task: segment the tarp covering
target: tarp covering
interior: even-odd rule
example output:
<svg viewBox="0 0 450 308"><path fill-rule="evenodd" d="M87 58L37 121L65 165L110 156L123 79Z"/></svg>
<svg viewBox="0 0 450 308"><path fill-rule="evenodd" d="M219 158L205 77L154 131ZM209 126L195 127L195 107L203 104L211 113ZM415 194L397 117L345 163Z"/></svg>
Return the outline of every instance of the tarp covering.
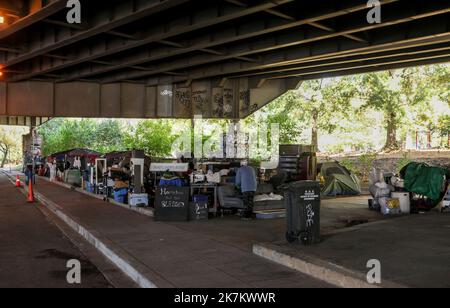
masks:
<svg viewBox="0 0 450 308"><path fill-rule="evenodd" d="M76 149L72 149L67 151L59 152L49 156L58 158L62 157L63 159L65 156L70 157L79 157L96 158L101 156L102 154L98 152L91 150L87 149L78 148Z"/></svg>
<svg viewBox="0 0 450 308"><path fill-rule="evenodd" d="M346 168L342 166L337 162L325 162L318 165L320 174L325 178L325 184L322 190L322 195L327 196L346 196L361 195L361 188L359 179Z"/></svg>
<svg viewBox="0 0 450 308"><path fill-rule="evenodd" d="M116 152L111 152L103 155L102 158L111 159L117 159L122 158L120 159L127 158L132 158L132 151L114 151Z"/></svg>
<svg viewBox="0 0 450 308"><path fill-rule="evenodd" d="M432 200L437 204L441 201L444 195L447 180L450 179L450 170L437 167L432 167L424 163L411 163L402 169L401 176L405 181L405 188L407 191L422 195Z"/></svg>

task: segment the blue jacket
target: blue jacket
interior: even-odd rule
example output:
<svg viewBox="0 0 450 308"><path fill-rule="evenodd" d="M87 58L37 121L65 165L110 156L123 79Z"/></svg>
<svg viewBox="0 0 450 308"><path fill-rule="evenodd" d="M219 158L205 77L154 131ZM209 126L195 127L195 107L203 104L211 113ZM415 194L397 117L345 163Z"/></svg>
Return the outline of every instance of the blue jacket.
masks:
<svg viewBox="0 0 450 308"><path fill-rule="evenodd" d="M257 181L256 174L255 170L251 167L247 166L242 166L238 171L236 175L236 186L240 187L242 192L256 192L257 190Z"/></svg>

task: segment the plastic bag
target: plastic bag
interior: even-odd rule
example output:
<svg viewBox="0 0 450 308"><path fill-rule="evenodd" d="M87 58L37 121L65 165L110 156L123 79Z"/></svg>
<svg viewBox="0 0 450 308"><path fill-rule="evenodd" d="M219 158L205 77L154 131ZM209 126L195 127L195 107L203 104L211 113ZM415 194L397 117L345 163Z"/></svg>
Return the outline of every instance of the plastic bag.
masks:
<svg viewBox="0 0 450 308"><path fill-rule="evenodd" d="M389 185L380 183L380 185L376 185L379 183L376 184L369 187L369 190L373 198L377 199L378 198L385 197L389 197L392 191L395 191L395 188Z"/></svg>
<svg viewBox="0 0 450 308"><path fill-rule="evenodd" d="M380 182L384 182L384 175L382 170L375 168L373 168L371 172L369 174L369 181L370 185L373 185Z"/></svg>
<svg viewBox="0 0 450 308"><path fill-rule="evenodd" d="M382 214L387 215L397 215L401 214L400 201L399 199L387 198L381 198L377 201L379 201L381 208L381 210Z"/></svg>

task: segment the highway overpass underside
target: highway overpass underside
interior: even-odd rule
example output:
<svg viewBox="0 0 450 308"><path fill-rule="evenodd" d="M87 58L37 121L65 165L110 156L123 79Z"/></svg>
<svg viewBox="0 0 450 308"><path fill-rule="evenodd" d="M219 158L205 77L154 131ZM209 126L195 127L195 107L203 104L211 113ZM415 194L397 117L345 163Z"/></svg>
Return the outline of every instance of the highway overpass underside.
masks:
<svg viewBox="0 0 450 308"><path fill-rule="evenodd" d="M361 73L427 64L450 62L450 0L381 0L381 23L369 23L367 1L299 0L254 1L250 0L139 0L81 1L82 24L69 24L66 19L68 11L66 0L4 0L0 6L0 14L8 13L4 23L0 27L0 63L3 74L0 84L0 124L40 123L52 117L149 118L190 118L197 114L207 118L237 119L246 117L290 89L294 89L304 80Z"/></svg>

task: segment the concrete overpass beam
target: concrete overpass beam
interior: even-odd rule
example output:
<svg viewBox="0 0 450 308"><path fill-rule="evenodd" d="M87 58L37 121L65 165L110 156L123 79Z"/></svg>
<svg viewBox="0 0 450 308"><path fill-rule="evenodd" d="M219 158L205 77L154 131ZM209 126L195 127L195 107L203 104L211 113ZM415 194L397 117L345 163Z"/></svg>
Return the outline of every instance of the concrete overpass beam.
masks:
<svg viewBox="0 0 450 308"><path fill-rule="evenodd" d="M15 83L0 83L0 116L9 117L36 117L40 118L63 117L117 118L191 118L199 114L206 118L218 118L233 119L246 117L290 89L295 88L295 79L286 79L268 80L263 83L257 78L239 78L237 79L207 79L194 81L190 84L171 84L152 86L135 83L122 83L104 84L85 82L76 82L56 84L45 82L32 81Z"/></svg>

